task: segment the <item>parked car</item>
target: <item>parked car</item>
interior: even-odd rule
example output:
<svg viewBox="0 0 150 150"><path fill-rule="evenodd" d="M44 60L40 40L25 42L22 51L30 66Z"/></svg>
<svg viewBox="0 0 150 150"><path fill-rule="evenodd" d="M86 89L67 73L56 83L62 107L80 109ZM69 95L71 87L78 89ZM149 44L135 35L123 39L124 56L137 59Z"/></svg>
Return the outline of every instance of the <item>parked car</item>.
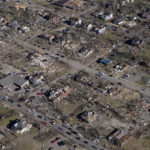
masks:
<svg viewBox="0 0 150 150"><path fill-rule="evenodd" d="M63 131L63 128L59 127L57 128L62 131Z"/></svg>
<svg viewBox="0 0 150 150"><path fill-rule="evenodd" d="M19 104L16 105L19 107L21 107L21 105Z"/></svg>
<svg viewBox="0 0 150 150"><path fill-rule="evenodd" d="M65 144L65 142L63 141L61 141L57 143L59 147L60 146L64 146Z"/></svg>
<svg viewBox="0 0 150 150"><path fill-rule="evenodd" d="M105 74L103 72L98 72L96 75L101 77Z"/></svg>
<svg viewBox="0 0 150 150"><path fill-rule="evenodd" d="M131 76L128 74L126 74L121 77L123 78L127 78Z"/></svg>
<svg viewBox="0 0 150 150"><path fill-rule="evenodd" d="M47 91L45 89L41 89L41 92L44 93Z"/></svg>
<svg viewBox="0 0 150 150"><path fill-rule="evenodd" d="M13 103L13 100L9 98L8 97L8 101L12 103Z"/></svg>
<svg viewBox="0 0 150 150"><path fill-rule="evenodd" d="M78 140L80 140L80 137L74 137Z"/></svg>
<svg viewBox="0 0 150 150"><path fill-rule="evenodd" d="M71 133L70 132L66 132L66 134L71 135Z"/></svg>
<svg viewBox="0 0 150 150"><path fill-rule="evenodd" d="M43 93L42 92L38 92L37 95L42 95Z"/></svg>
<svg viewBox="0 0 150 150"><path fill-rule="evenodd" d="M72 133L76 135L78 133L75 131L71 130L71 134Z"/></svg>
<svg viewBox="0 0 150 150"><path fill-rule="evenodd" d="M71 78L72 76L71 72L70 74L69 72L67 75L68 78Z"/></svg>
<svg viewBox="0 0 150 150"><path fill-rule="evenodd" d="M52 144L59 140L60 138L61 137L56 137L55 139L51 141Z"/></svg>
<svg viewBox="0 0 150 150"><path fill-rule="evenodd" d="M46 125L46 122L42 121L41 124Z"/></svg>
<svg viewBox="0 0 150 150"><path fill-rule="evenodd" d="M57 141L55 139L50 142L53 144Z"/></svg>
<svg viewBox="0 0 150 150"><path fill-rule="evenodd" d="M122 85L122 83L120 82L116 83L119 85Z"/></svg>
<svg viewBox="0 0 150 150"><path fill-rule="evenodd" d="M10 92L13 90L10 88L5 88Z"/></svg>
<svg viewBox="0 0 150 150"><path fill-rule="evenodd" d="M86 144L88 144L88 141L82 141Z"/></svg>
<svg viewBox="0 0 150 150"><path fill-rule="evenodd" d="M39 114L38 117L38 118L42 118Z"/></svg>
<svg viewBox="0 0 150 150"><path fill-rule="evenodd" d="M93 145L91 146L93 149L97 149L97 147Z"/></svg>

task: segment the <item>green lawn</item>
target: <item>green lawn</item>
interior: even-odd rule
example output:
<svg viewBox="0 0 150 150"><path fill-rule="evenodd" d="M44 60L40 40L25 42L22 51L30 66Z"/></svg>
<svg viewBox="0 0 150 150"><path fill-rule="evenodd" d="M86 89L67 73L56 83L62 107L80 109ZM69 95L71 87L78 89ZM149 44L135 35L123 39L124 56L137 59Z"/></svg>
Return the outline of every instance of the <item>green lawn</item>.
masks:
<svg viewBox="0 0 150 150"><path fill-rule="evenodd" d="M0 126L6 126L10 121L11 120L17 119L18 117L14 110L11 109L7 107L4 107L1 103L0 106L0 116L4 116L5 118L1 120L0 121Z"/></svg>

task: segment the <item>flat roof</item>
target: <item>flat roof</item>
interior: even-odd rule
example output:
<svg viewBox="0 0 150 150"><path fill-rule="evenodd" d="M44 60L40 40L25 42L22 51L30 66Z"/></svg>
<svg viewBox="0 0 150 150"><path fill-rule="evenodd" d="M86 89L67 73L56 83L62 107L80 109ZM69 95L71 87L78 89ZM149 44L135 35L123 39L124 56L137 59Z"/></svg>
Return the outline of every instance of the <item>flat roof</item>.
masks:
<svg viewBox="0 0 150 150"><path fill-rule="evenodd" d="M26 84L26 80L25 80L22 78L14 74L10 74L12 75L9 75L6 77L0 80L0 85L4 86L2 87L9 85L14 84L21 87L25 82Z"/></svg>

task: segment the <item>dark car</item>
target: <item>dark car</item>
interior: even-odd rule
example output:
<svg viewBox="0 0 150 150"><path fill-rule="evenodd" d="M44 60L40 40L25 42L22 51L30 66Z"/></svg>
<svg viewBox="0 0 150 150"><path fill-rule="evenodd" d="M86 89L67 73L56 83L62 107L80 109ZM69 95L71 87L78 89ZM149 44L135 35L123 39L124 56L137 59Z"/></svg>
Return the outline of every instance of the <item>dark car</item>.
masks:
<svg viewBox="0 0 150 150"><path fill-rule="evenodd" d="M21 102L25 102L26 99L24 97L20 97L22 98L19 98L20 103Z"/></svg>
<svg viewBox="0 0 150 150"><path fill-rule="evenodd" d="M17 91L21 90L21 88L15 88L15 91Z"/></svg>
<svg viewBox="0 0 150 150"><path fill-rule="evenodd" d="M13 103L13 100L9 98L8 101L11 103Z"/></svg>
<svg viewBox="0 0 150 150"><path fill-rule="evenodd" d="M30 99L34 99L35 97L36 96L31 96Z"/></svg>
<svg viewBox="0 0 150 150"><path fill-rule="evenodd" d="M66 134L71 135L71 133L70 132L66 132Z"/></svg>
<svg viewBox="0 0 150 150"><path fill-rule="evenodd" d="M78 140L80 140L80 137L74 137Z"/></svg>
<svg viewBox="0 0 150 150"><path fill-rule="evenodd" d="M60 138L61 137L56 137L55 140L59 140Z"/></svg>
<svg viewBox="0 0 150 150"><path fill-rule="evenodd" d="M25 90L25 94L27 94L31 92L29 91L31 90L27 89Z"/></svg>
<svg viewBox="0 0 150 150"><path fill-rule="evenodd" d="M138 73L134 72L133 71L133 75L136 75Z"/></svg>
<svg viewBox="0 0 150 150"><path fill-rule="evenodd" d="M93 145L91 146L93 149L97 149L97 147Z"/></svg>
<svg viewBox="0 0 150 150"><path fill-rule="evenodd" d="M61 141L57 143L59 147L60 146L64 146L65 144L65 142L63 141Z"/></svg>
<svg viewBox="0 0 150 150"><path fill-rule="evenodd" d="M71 130L73 129L69 127L66 129Z"/></svg>
<svg viewBox="0 0 150 150"><path fill-rule="evenodd" d="M116 83L119 85L122 85L122 83L120 82Z"/></svg>
<svg viewBox="0 0 150 150"><path fill-rule="evenodd" d="M71 129L71 133L76 134L77 134L77 132L72 130Z"/></svg>
<svg viewBox="0 0 150 150"><path fill-rule="evenodd" d="M19 104L16 105L19 107L21 107L21 105Z"/></svg>
<svg viewBox="0 0 150 150"><path fill-rule="evenodd" d="M38 117L38 118L42 118L39 114Z"/></svg>
<svg viewBox="0 0 150 150"><path fill-rule="evenodd" d="M57 128L61 131L63 131L63 128L59 127Z"/></svg>
<svg viewBox="0 0 150 150"><path fill-rule="evenodd" d="M83 143L88 144L88 141L83 141Z"/></svg>

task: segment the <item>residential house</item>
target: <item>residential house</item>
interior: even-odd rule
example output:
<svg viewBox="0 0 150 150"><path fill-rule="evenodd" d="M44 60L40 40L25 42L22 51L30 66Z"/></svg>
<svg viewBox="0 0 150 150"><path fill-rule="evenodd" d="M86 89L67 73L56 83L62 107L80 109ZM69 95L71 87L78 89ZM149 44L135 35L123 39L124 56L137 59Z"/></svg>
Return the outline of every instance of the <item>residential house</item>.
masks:
<svg viewBox="0 0 150 150"><path fill-rule="evenodd" d="M18 134L21 134L25 132L30 130L32 128L32 124L27 124L27 122L20 119L16 119L11 121L10 122L7 126L7 127L10 131L15 132Z"/></svg>

